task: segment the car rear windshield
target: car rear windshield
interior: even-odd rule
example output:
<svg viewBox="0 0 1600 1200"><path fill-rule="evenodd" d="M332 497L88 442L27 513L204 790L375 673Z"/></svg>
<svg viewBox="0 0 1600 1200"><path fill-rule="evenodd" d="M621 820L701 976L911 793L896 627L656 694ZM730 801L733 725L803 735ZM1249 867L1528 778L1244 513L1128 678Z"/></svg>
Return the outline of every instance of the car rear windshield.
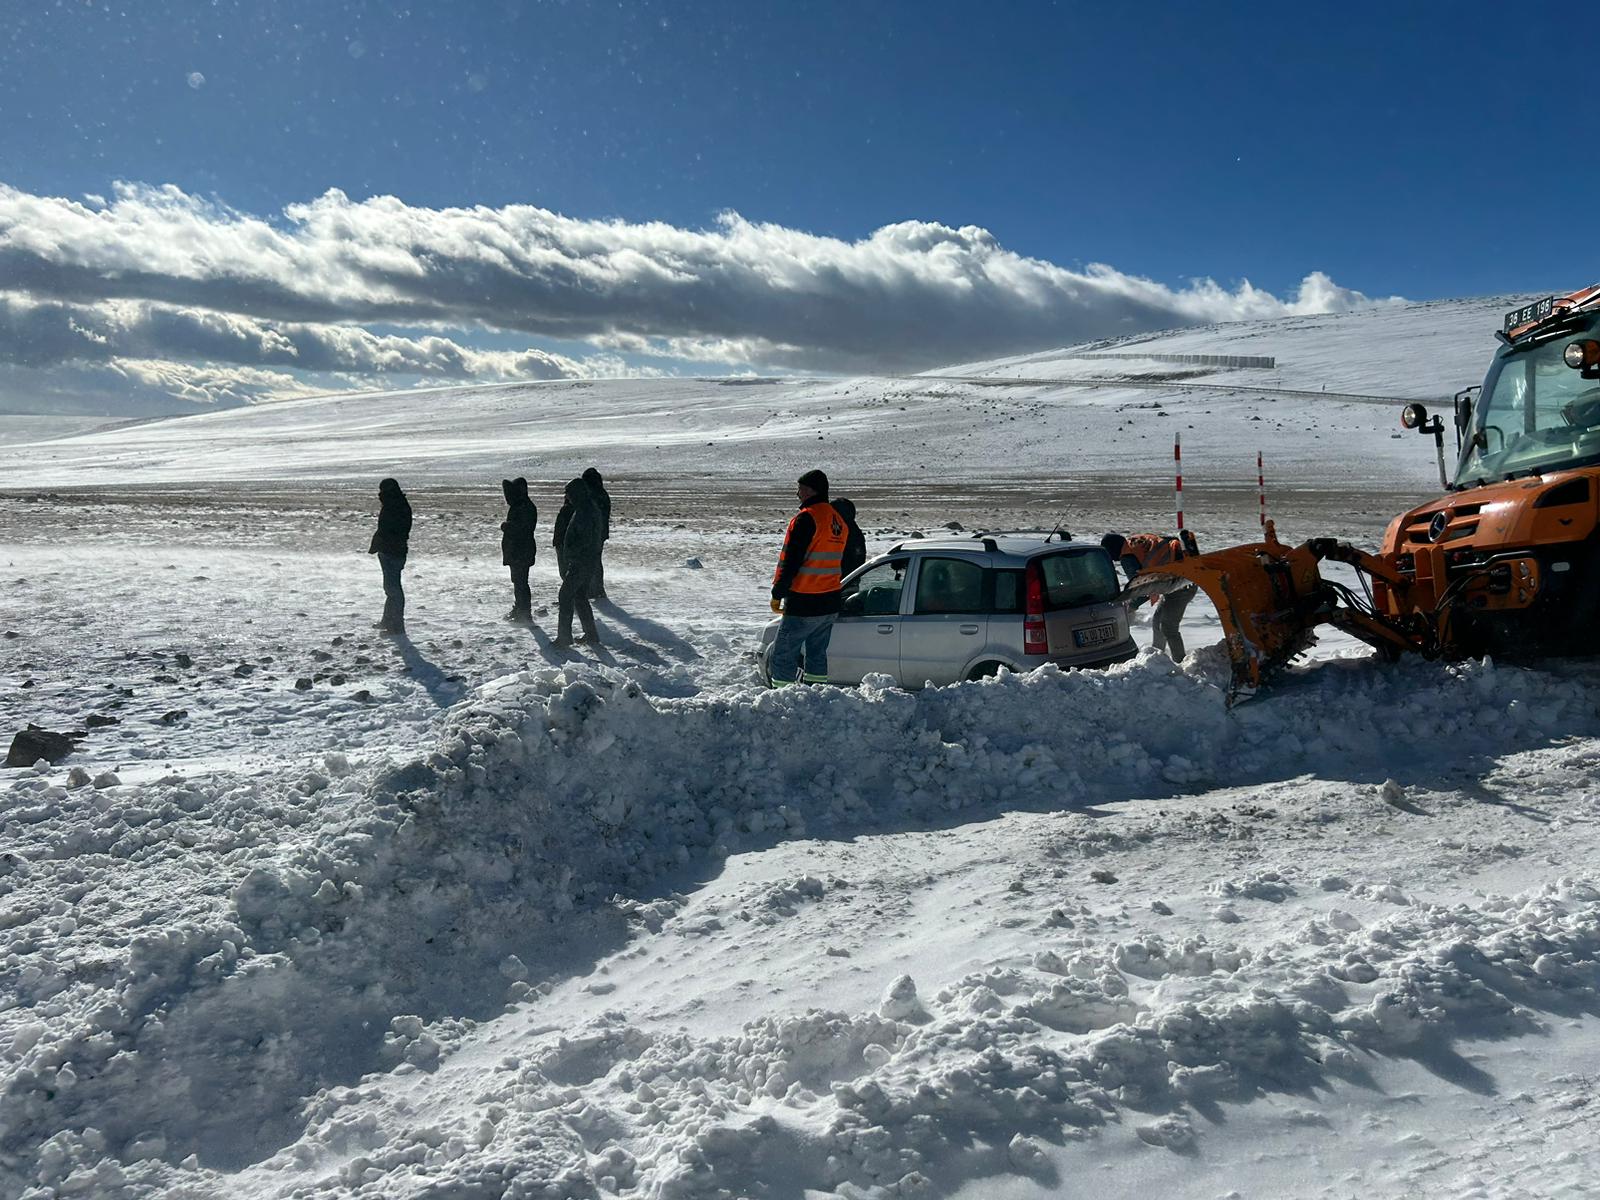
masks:
<svg viewBox="0 0 1600 1200"><path fill-rule="evenodd" d="M1047 556L1039 560L1044 586L1047 609L1059 609L1112 601L1121 592L1110 558L1103 549L1089 548L1081 550Z"/></svg>

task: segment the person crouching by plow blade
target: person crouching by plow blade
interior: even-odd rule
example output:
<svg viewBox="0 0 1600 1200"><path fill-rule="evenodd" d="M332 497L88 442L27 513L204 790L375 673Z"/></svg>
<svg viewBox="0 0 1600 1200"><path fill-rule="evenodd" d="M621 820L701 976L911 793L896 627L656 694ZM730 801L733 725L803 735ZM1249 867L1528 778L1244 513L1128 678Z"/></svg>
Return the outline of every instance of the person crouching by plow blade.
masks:
<svg viewBox="0 0 1600 1200"><path fill-rule="evenodd" d="M1104 535L1101 544L1120 565L1130 583L1142 573L1166 566L1198 552L1192 535L1186 531L1183 539L1148 532L1124 536L1115 532ZM1181 632L1182 618L1197 589L1191 585L1161 595L1156 601L1151 621L1153 648L1164 651L1176 662L1181 662L1186 654Z"/></svg>
<svg viewBox="0 0 1600 1200"><path fill-rule="evenodd" d="M841 605L841 565L848 535L846 520L829 504L829 478L820 470L810 470L796 481L800 508L790 520L773 579L771 609L783 613L771 659L771 682L776 688L800 681L803 656L805 683L827 683L827 652L834 622Z"/></svg>

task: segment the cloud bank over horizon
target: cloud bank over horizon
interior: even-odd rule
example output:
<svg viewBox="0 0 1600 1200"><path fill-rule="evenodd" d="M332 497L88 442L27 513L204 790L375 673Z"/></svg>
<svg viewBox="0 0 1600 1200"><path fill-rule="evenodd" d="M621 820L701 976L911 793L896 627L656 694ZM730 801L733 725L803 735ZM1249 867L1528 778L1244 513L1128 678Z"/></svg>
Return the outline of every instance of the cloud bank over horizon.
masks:
<svg viewBox="0 0 1600 1200"><path fill-rule="evenodd" d="M730 370L910 371L1179 326L1344 311L1376 302L1313 271L1287 299L1242 282L1231 288L1203 279L1179 289L1095 263L1077 271L1007 250L984 228L904 220L851 242L723 214L711 229L570 218L533 206L419 209L387 195L358 202L335 190L266 219L167 187L123 183L108 198L41 197L0 183L0 367L35 376L64 371L102 380L109 396L126 387L197 402L240 403L353 387L395 387L417 382L544 380L660 370L647 360ZM512 350L475 346L472 341L508 335L588 346L594 353L577 357L533 346Z"/></svg>

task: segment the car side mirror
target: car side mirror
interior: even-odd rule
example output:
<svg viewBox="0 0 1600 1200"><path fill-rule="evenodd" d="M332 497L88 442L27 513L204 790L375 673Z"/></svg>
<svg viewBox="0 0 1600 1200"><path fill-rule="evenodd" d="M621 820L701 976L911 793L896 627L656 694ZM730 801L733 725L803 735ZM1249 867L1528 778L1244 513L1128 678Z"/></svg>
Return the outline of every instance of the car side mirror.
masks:
<svg viewBox="0 0 1600 1200"><path fill-rule="evenodd" d="M844 597L841 603L841 616L864 616L864 601L860 593L856 592Z"/></svg>

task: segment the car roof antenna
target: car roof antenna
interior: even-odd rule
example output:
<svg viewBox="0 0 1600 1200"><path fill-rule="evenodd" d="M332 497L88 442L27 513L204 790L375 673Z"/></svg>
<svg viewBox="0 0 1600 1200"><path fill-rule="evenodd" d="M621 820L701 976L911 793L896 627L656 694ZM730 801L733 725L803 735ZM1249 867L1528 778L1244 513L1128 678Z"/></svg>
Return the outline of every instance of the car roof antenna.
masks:
<svg viewBox="0 0 1600 1200"><path fill-rule="evenodd" d="M1047 544L1058 532L1062 534L1062 540L1063 542L1071 539L1071 533L1063 528L1065 521L1064 516L1047 535L1044 540Z"/></svg>

